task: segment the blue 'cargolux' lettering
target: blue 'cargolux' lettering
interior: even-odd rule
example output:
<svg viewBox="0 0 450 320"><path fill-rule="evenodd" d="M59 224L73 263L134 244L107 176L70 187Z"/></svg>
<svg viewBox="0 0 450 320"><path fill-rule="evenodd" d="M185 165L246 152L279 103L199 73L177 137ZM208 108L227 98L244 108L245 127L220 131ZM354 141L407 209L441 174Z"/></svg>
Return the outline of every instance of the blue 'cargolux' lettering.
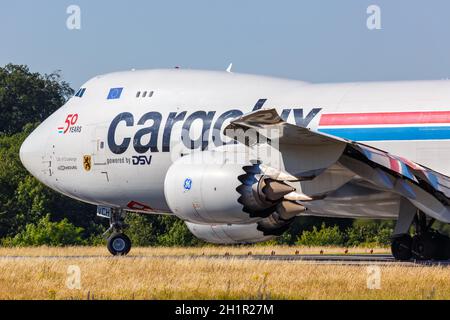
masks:
<svg viewBox="0 0 450 320"><path fill-rule="evenodd" d="M172 128L177 122L182 122L182 131L180 139L187 148L194 149L206 150L210 142L210 135L215 146L220 146L226 144L222 139L223 126L226 120L230 119L234 119L244 114L241 110L233 109L222 113L215 121L213 121L217 111L196 111L187 116L187 111L175 112L170 112L165 122L162 132L162 147L158 148L159 134L161 128L162 118L161 113L154 111L148 112L141 116L136 124L137 130L133 137L124 137L120 142L116 138L116 131L119 126L131 127L135 126L135 119L132 113L127 112L123 112L117 115L112 121L109 127L107 138L109 148L113 154L121 154L127 151L131 143L136 153L141 154L149 152L170 152L170 142L172 138ZM322 109L320 108L314 108L305 116L302 108L296 108L292 109L283 109L280 117L286 121L292 110L296 125L306 127ZM194 121L200 121L202 124L201 136L195 139L190 138L191 127ZM261 109L265 103L267 99L259 99L253 108L253 111Z"/></svg>

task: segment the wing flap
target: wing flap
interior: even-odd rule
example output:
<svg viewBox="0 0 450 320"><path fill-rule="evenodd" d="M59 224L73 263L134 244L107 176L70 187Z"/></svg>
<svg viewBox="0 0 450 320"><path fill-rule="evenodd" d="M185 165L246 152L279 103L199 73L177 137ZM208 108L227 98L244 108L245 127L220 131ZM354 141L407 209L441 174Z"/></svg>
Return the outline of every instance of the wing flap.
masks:
<svg viewBox="0 0 450 320"><path fill-rule="evenodd" d="M450 222L450 211L448 206L450 202L450 178L440 173L409 160L372 147L364 144L318 132L288 123L281 118L275 109L261 109L243 116L231 122L225 129L225 135L236 139L235 130L241 130L245 131L252 129L271 141L275 140L279 143L281 152L291 145L302 146L313 146L319 148L325 148L332 145L344 145L343 151L337 162L356 174L383 190L393 192L411 200L416 206L431 216L442 221ZM285 172L279 176L296 176L295 173ZM319 173L326 168L318 168ZM442 205L438 206L434 201L438 201ZM292 153L288 156L292 157Z"/></svg>

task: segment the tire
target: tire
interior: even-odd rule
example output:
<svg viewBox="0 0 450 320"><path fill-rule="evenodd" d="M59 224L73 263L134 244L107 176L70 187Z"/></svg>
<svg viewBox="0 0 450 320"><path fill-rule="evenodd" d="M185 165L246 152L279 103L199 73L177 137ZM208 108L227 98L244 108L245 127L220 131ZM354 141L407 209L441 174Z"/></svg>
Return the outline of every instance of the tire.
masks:
<svg viewBox="0 0 450 320"><path fill-rule="evenodd" d="M128 254L131 248L131 241L128 236L122 233L114 233L108 238L107 242L107 246L108 250L112 255L119 256L123 255L123 256Z"/></svg>
<svg viewBox="0 0 450 320"><path fill-rule="evenodd" d="M425 233L427 234L417 235L413 237L412 246L412 252L415 259L420 260L431 260L437 256L437 252L438 242L435 238L431 233Z"/></svg>
<svg viewBox="0 0 450 320"><path fill-rule="evenodd" d="M450 259L450 239L446 236L436 232L435 236L437 248L436 247L435 257L433 257L437 260L446 260Z"/></svg>
<svg viewBox="0 0 450 320"><path fill-rule="evenodd" d="M405 234L405 235L400 236L393 239L391 246L391 250L392 254L396 260L399 260L403 261L410 260L412 256L412 254L411 250L412 240L410 235Z"/></svg>

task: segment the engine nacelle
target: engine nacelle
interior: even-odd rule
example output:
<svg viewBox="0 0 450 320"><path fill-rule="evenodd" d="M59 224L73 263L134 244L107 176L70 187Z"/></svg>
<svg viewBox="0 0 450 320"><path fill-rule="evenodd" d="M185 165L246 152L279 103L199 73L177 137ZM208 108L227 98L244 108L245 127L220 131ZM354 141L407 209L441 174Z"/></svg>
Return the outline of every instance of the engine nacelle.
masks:
<svg viewBox="0 0 450 320"><path fill-rule="evenodd" d="M272 239L275 236L269 235L264 235L264 232L260 231L257 223L245 224L231 224L229 225L225 224L213 225L197 224L186 222L188 229L198 238L209 243L224 244L240 244L260 242Z"/></svg>
<svg viewBox="0 0 450 320"><path fill-rule="evenodd" d="M183 156L172 164L167 173L164 185L165 198L172 212L183 220L198 223L224 224L235 223L239 224L256 222L262 217L270 215L274 210L274 203L264 199L260 184L261 180L259 166L250 162L244 163L235 158L239 156L236 152L216 151L198 152Z"/></svg>

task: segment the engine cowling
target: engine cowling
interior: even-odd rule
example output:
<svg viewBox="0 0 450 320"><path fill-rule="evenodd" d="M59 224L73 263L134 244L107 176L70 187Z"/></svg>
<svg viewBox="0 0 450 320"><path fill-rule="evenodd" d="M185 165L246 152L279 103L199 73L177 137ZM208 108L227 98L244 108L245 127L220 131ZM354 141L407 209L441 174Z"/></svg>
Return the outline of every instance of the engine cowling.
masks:
<svg viewBox="0 0 450 320"><path fill-rule="evenodd" d="M186 155L175 161L169 169L166 176L164 186L165 197L168 204L173 213L182 219L197 223L251 223L271 214L274 210L274 203L264 198L261 188L261 173L257 164L249 162L244 163L237 161L235 153L216 151L206 151Z"/></svg>
<svg viewBox="0 0 450 320"><path fill-rule="evenodd" d="M264 174L261 164L257 161L243 161L239 154L232 152L211 150L203 152L194 153L182 157L173 163L169 169L165 178L164 189L166 200L173 213L185 221L202 225L239 225L236 230L244 230L243 224L254 224L250 228L255 236L269 236L280 235L287 230L294 217L306 209L294 201L284 199L284 195L291 193L296 188ZM229 230L229 227L220 227L224 230ZM236 241L242 241L238 237ZM214 231L211 226L210 231Z"/></svg>
<svg viewBox="0 0 450 320"><path fill-rule="evenodd" d="M269 240L275 237L272 235L265 235L264 232L258 229L258 223L244 224L239 225L237 224L225 224L213 225L197 224L186 222L188 229L198 238L207 242L219 244L240 244L260 242Z"/></svg>

